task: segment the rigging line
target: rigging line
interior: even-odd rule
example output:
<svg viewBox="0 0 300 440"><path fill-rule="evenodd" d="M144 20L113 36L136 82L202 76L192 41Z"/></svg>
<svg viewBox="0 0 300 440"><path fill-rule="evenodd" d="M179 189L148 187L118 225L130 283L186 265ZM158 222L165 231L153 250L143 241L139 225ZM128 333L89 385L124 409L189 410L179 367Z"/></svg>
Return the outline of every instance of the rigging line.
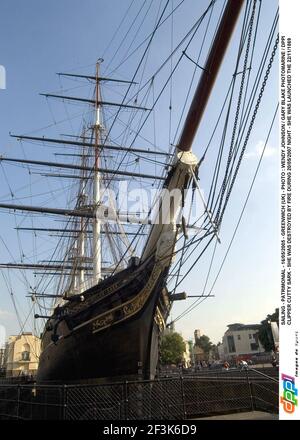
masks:
<svg viewBox="0 0 300 440"><path fill-rule="evenodd" d="M169 147L168 152L170 153L172 150L171 140L172 124L172 107L173 87L173 79L171 75L170 83L170 87L169 106L169 124L168 141ZM173 0L171 0L171 8L172 12L171 21L170 27L171 25L171 32L170 39L171 39L170 43L170 47L171 53L173 52L174 42L174 15L173 17L174 4ZM170 73L172 73L173 67L173 56L171 56L170 61Z"/></svg>
<svg viewBox="0 0 300 440"><path fill-rule="evenodd" d="M275 29L274 25L275 21L274 20L272 26L270 35L268 39L269 43L268 42L266 46L264 52L258 71L249 100L247 107L247 113L248 115L246 119L246 111L243 121L243 130L241 134L240 131L234 148L235 152L233 156L233 164L231 165L231 169L229 175L229 179L231 176L234 162L235 162L239 146L241 142L242 136L244 132L246 127L246 123L249 116L258 86L261 77L263 72L263 67L266 63L268 51L267 47L271 48L270 47L272 39L270 37L272 33L274 33ZM214 213L220 197L221 189L219 193L214 207L211 206L211 209ZM216 186L216 181L214 192L215 194ZM228 183L225 184L228 185Z"/></svg>
<svg viewBox="0 0 300 440"><path fill-rule="evenodd" d="M68 77L61 75L58 74L60 78L61 77L63 76L63 77L68 79L70 81L77 82L77 85L79 82L79 85L74 86L70 87L60 87L58 90L54 89L53 93L66 92L68 92L72 90L76 90L86 88L90 88L91 83L87 82L87 79L81 79L72 77Z"/></svg>
<svg viewBox="0 0 300 440"><path fill-rule="evenodd" d="M124 134L123 141L125 141L129 140L131 133L131 125L136 115L133 113L128 125L127 128L128 133L126 137L126 131ZM151 90L151 85L149 85L147 92L146 92L142 102L144 102L146 106L147 105ZM137 123L136 131L137 133L140 131L139 128L142 122L143 117L141 114L138 122ZM135 155L137 157L141 157L137 154L132 154ZM128 150L128 154L132 152L131 151L129 152ZM120 151L120 155L121 157L121 153ZM123 161L122 159L121 163ZM131 144L130 147L132 146Z"/></svg>
<svg viewBox="0 0 300 440"><path fill-rule="evenodd" d="M175 280L175 284L173 290L173 292L175 292L177 288L178 280L179 282L180 273L183 263L183 259L185 254L187 251L187 249L185 248L188 238L185 233L184 236L184 241L180 258L178 266L177 274ZM189 213L188 222L189 223L190 223L190 219L192 208L192 206L194 201L195 191L195 186L194 186L192 191L192 196ZM183 214L182 216L182 222L183 220Z"/></svg>
<svg viewBox="0 0 300 440"><path fill-rule="evenodd" d="M211 136L204 152L204 155L202 156L205 156L210 146L215 133L220 119L227 100L228 96L230 92L231 87L234 85L234 81L236 76L237 75L233 74L233 77L229 86L228 91L226 96L218 119ZM241 47L240 45L240 50L239 50L237 58L239 64L240 56L241 58L241 53L243 46ZM245 39L243 44L244 46L245 41ZM253 52L252 54L252 59L253 57ZM257 33L257 28L256 31ZM240 42L241 44L241 39Z"/></svg>
<svg viewBox="0 0 300 440"><path fill-rule="evenodd" d="M171 257L178 254L178 253L182 251L183 247L180 248L160 258L160 261L162 261ZM193 243L189 243L185 245L186 248L191 246L193 244L197 243L201 241L205 238L212 234L214 232L206 232L205 234ZM175 245L181 240L181 236L178 236L175 241ZM154 256L156 251L154 247L154 249L153 252L149 255L149 259L150 258ZM198 220L196 220L195 224Z"/></svg>
<svg viewBox="0 0 300 440"><path fill-rule="evenodd" d="M223 3L222 9L221 9L217 23L215 27L215 30L213 35L211 39L209 40L211 41L207 53L210 53L214 41L217 33L217 29L218 29L222 19L224 11L225 11L226 3L227 5L227 0L224 0Z"/></svg>
<svg viewBox="0 0 300 440"><path fill-rule="evenodd" d="M131 81L133 82L135 79L141 66L150 46L152 42L156 32L159 24L165 12L170 0L167 0L164 7L157 24L144 52L139 62ZM117 112L103 143L105 144L115 123L118 116L120 112L121 107L120 107ZM130 84L127 90L121 103L122 104L124 103L132 85L133 84ZM133 141L132 140L131 146L132 146L137 136L136 135ZM122 163L122 161L121 161L116 171L118 171L118 170ZM146 118L146 120L148 119L150 112L147 113L149 113ZM144 126L144 122L140 128L140 129ZM123 156L126 157L128 153L128 152Z"/></svg>
<svg viewBox="0 0 300 440"><path fill-rule="evenodd" d="M173 51L165 60L150 78L146 82L140 89L141 90L147 86L152 81L154 77L158 75L160 72L166 65L183 44L188 37L192 34L194 34L193 35L190 41L192 40L194 36L200 25L203 21L205 17L214 5L216 1L217 0L211 0L211 1L207 8L204 12L194 24L181 40L177 45ZM185 49L186 50L187 50L190 43L191 42L189 42ZM135 98L135 94L131 98L131 100Z"/></svg>
<svg viewBox="0 0 300 440"><path fill-rule="evenodd" d="M150 38L151 38L155 30L145 38L128 56L128 57L119 64L115 69L108 73L111 75L121 67L121 65L125 63L141 46ZM157 29L159 29L179 7L183 4L185 0L181 0L181 1L167 17L158 25Z"/></svg>
<svg viewBox="0 0 300 440"><path fill-rule="evenodd" d="M248 102L247 107L244 113L249 115L249 107L251 102L253 102L253 95L256 91L260 80L261 74L262 76L263 66L265 65L266 61L271 45L276 29L278 22L278 17L279 17L278 13L279 9L277 9L276 13L273 20L272 24L267 41L265 45L264 51L261 57L261 59L254 82L250 96ZM246 116L244 116L244 119L246 119Z"/></svg>
<svg viewBox="0 0 300 440"><path fill-rule="evenodd" d="M56 119L55 118L54 113L52 109L51 104L47 96L46 98L46 102L50 113L53 121L53 125L57 125Z"/></svg>
<svg viewBox="0 0 300 440"><path fill-rule="evenodd" d="M15 302L13 291L11 286L11 282L9 276L6 277L3 270L0 271L0 272L6 286L7 292L8 293L13 304L14 309L20 326L21 328L21 323L22 321L17 308Z"/></svg>
<svg viewBox="0 0 300 440"><path fill-rule="evenodd" d="M233 162L234 165L240 145L242 141L242 138L246 129L246 121L248 120L258 87L263 74L263 70L265 65L267 61L267 57L270 50L272 41L275 33L278 20L278 9L275 16L269 36L265 48L264 52L255 80L248 102L244 115L242 123L243 128L241 128L235 147L235 152ZM231 170L229 178L233 172Z"/></svg>
<svg viewBox="0 0 300 440"><path fill-rule="evenodd" d="M13 196L14 201L19 201L30 198L31 199L36 198L34 197L39 197L43 195L47 195L52 194L53 198L55 199L53 192L59 192L66 191L74 187L74 184L61 188L51 189L50 191L42 192L44 193L32 194L28 196L21 197ZM11 201L11 198L6 200L1 198L1 202L4 203ZM31 186L33 185L29 185L27 186Z"/></svg>
<svg viewBox="0 0 300 440"><path fill-rule="evenodd" d="M192 243L188 242L185 247L187 248L193 245L194 244L201 242L202 240L212 234L212 232L208 231L203 235L203 236L193 242L193 241L195 237L194 237L190 240L191 242ZM171 255L175 255L180 252L182 251L183 247L182 247L162 258L163 259L171 257ZM178 237L175 242L176 245L179 241L180 241L181 237ZM153 204L155 207L158 202L158 198ZM194 222L193 225L194 226L199 220L202 216L201 214L201 217ZM152 208L149 211L148 215L150 215ZM195 248L194 248L192 252L190 253L194 252ZM179 263L176 263L175 268L176 266ZM146 225L142 225L143 227ZM152 256L154 255L153 253Z"/></svg>
<svg viewBox="0 0 300 440"><path fill-rule="evenodd" d="M230 91L231 89L231 95L228 107L227 114L223 131L222 139L218 155L210 189L207 203L211 211L215 195L220 171L221 161L223 153L225 140L228 126L231 108L236 80L236 73L234 73L232 79L231 83L229 87L228 92L226 97L217 122L209 142L202 157L202 161L203 160L208 150L216 130L228 97ZM237 72L239 63L240 61L244 44L245 44L246 38L243 38L243 33L246 37L245 24L247 21L247 16L251 13L246 9L244 16L243 25L241 33L239 48L236 64L235 72Z"/></svg>
<svg viewBox="0 0 300 440"><path fill-rule="evenodd" d="M239 53L241 54L244 45L249 31L249 26L251 23L251 15L250 13L251 1L253 2L257 0L252 0L250 1L248 0L246 4L244 16L242 29L240 42L239 43ZM248 22L249 20L249 24Z"/></svg>
<svg viewBox="0 0 300 440"><path fill-rule="evenodd" d="M138 137L140 138L149 144L156 149L161 152L165 152L162 148L154 144L153 143L151 140L146 138L139 133L138 133ZM128 123L124 122L121 118L117 118L117 122L118 122L129 130L129 129L134 133L135 133L136 135L137 131L132 128ZM109 110L107 109L105 110L109 112ZM114 142L116 143L115 140ZM112 115L111 116L112 118Z"/></svg>
<svg viewBox="0 0 300 440"><path fill-rule="evenodd" d="M193 73L189 86L183 106L179 120L177 126L177 128L173 137L173 144L175 144L178 134L181 122L183 118L184 114L188 101L189 96L191 91L194 80L197 70L195 66ZM197 63L199 63L200 58L206 39L214 8L214 3L211 4L210 12L206 26L206 27L202 41L198 55L197 59ZM184 49L183 54L185 54L187 49Z"/></svg>
<svg viewBox="0 0 300 440"><path fill-rule="evenodd" d="M206 297L211 294L205 295L205 292L208 281L210 275L214 260L218 242L216 238L211 258L208 270L205 281L204 286L202 290L202 294ZM178 316L172 322L174 323L189 313L201 303L204 298L203 297L197 299L186 309Z"/></svg>
<svg viewBox="0 0 300 440"><path fill-rule="evenodd" d="M107 52L111 45L118 33L126 18L135 0L132 0L130 4L122 18L118 26L109 42L106 46L106 47L102 53L102 54L101 58L105 59L104 58L105 53Z"/></svg>
<svg viewBox="0 0 300 440"><path fill-rule="evenodd" d="M128 29L125 35L121 40L121 42L114 53L106 68L109 69L109 67L112 63L117 53L118 53L125 42L128 35L132 29L141 12L144 7L146 3L146 0L144 0L133 20L131 24L128 27Z"/></svg>
<svg viewBox="0 0 300 440"><path fill-rule="evenodd" d="M3 165L3 163L1 160L1 166L4 177L7 185L10 192L11 199L12 198L14 198L14 194L12 190L12 188L9 182L8 178L6 174L5 169Z"/></svg>
<svg viewBox="0 0 300 440"><path fill-rule="evenodd" d="M209 236L213 234L213 232L211 232L207 231L204 235L199 238L195 240L195 237L189 240L185 246L185 252L186 254L190 247L194 246L183 262L182 266L184 266L191 257L192 255L196 250L202 241ZM181 247L174 252L174 255L180 252L183 248L184 247ZM174 271L179 264L179 260L175 265L173 269L174 269ZM179 237L176 242L176 244L180 241L181 237ZM200 234L198 233L195 235L197 236Z"/></svg>
<svg viewBox="0 0 300 440"><path fill-rule="evenodd" d="M37 253L37 238L36 234L33 234L32 237L32 249L34 253ZM31 205L32 203L32 180L33 178L31 173L30 171L29 178L29 189L31 197ZM15 217L14 215L15 227L17 227L18 223L16 215ZM18 241L21 241L19 232L17 229L17 233ZM33 219L31 216L31 224L33 227ZM22 150L23 148L23 143L22 145ZM26 275L27 277L27 274Z"/></svg>
<svg viewBox="0 0 300 440"><path fill-rule="evenodd" d="M266 148L271 134L279 107L279 103L277 103L276 107L267 136L266 140L257 165L251 184L249 189L239 217L233 233L232 237L228 246L224 257L214 280L207 296L203 300L207 298L212 292L218 279L231 248L239 227L251 194L255 181L257 177Z"/></svg>
<svg viewBox="0 0 300 440"><path fill-rule="evenodd" d="M210 244L215 235L213 231L207 231L205 234L193 242L186 244L186 248L201 242L202 241L206 238L212 235L212 237L206 246L197 260L197 261L195 261L193 265L189 271L190 272L196 263L203 254L206 250ZM173 255L175 255L180 252L181 252L182 248L182 247L175 251L161 258L161 260L163 260L169 258ZM176 241L175 243L177 243L181 238L180 236ZM195 250L196 248L195 248L191 251L191 255ZM184 263L185 265L185 263L189 257L190 256L188 256ZM183 277L185 278L187 275L187 274ZM153 252L152 257L154 254ZM179 285L181 283L180 281Z"/></svg>
<svg viewBox="0 0 300 440"><path fill-rule="evenodd" d="M189 56L187 54L184 50L183 52L184 56L189 60L198 68L203 71L205 71L205 69L201 66L193 59Z"/></svg>
<svg viewBox="0 0 300 440"><path fill-rule="evenodd" d="M144 77L146 67L150 53L150 47L149 49L146 56L140 79L139 78L139 83L142 84ZM156 16L155 23L154 21L154 26L156 25L158 21L162 3L163 0L160 0L160 2ZM135 101L139 100L138 99L138 96L140 92L140 87L138 87L138 90L135 96ZM152 82L151 82L149 86L151 89ZM172 0L171 1L172 3Z"/></svg>
<svg viewBox="0 0 300 440"><path fill-rule="evenodd" d="M251 133L257 114L265 89L274 59L278 47L279 39L279 34L277 34L276 42L275 42L267 69L260 91L258 99L255 106L247 132L245 138L244 142L237 165L228 190L222 210L219 221L219 224L221 224L225 210L226 208L238 173L247 144L250 137Z"/></svg>
<svg viewBox="0 0 300 440"><path fill-rule="evenodd" d="M261 13L262 2L260 0L259 4L258 15L257 14L256 24L253 41L252 48L252 52L250 57L250 61L247 79L247 82L245 92L244 101L242 106L241 115L240 126L238 131L240 134L241 129L241 125L243 118L246 101L246 97L247 97L250 80L252 69L254 54L255 49L256 45L258 29Z"/></svg>
<svg viewBox="0 0 300 440"><path fill-rule="evenodd" d="M41 206L48 206L48 202L53 200L57 200L58 197L62 197L60 196L64 194L58 194L64 192L66 192L65 191L76 187L76 182L74 181L71 185L62 187L63 188L50 189L49 191L42 193L29 196L19 197L14 197L14 201L23 200L29 198L39 197L39 196L48 194L52 194L52 197L49 198L43 201L40 205ZM24 166L14 165L8 164L11 166L15 166L19 168L25 169L25 167ZM24 214L25 216L28 215L28 216L31 214ZM6 200L8 201L11 201L11 199ZM5 200L2 200L3 203ZM56 193L56 194L53 193L57 192Z"/></svg>
<svg viewBox="0 0 300 440"><path fill-rule="evenodd" d="M226 114L224 127L223 128L221 140L219 149L210 186L207 204L210 210L212 211L212 207L217 187L221 165L222 158L223 154L226 135L228 128L229 120L232 104L235 83L235 79L233 76L231 83L218 119L209 142L205 150L201 160L204 160L206 154L213 139L217 129L220 120L226 105L227 99L230 93L230 97Z"/></svg>
<svg viewBox="0 0 300 440"><path fill-rule="evenodd" d="M151 37L143 54L139 62L132 79L132 82L134 81L141 65L146 55L151 44L159 24L161 21L170 0L167 0L158 22ZM103 143L105 143L109 137L109 136L114 125L119 115L121 107L120 107L116 113L116 114L112 123L106 135L105 139ZM125 101L127 96L132 85L133 84L131 83L128 88L125 94L121 103L122 105ZM119 165L116 171L119 169L122 163L125 159L129 151L127 151ZM107 189L114 175L115 174L113 174L110 179L106 187ZM130 146L132 146L137 137L137 135L136 135ZM139 130L143 127L143 123ZM92 173L91 171L90 176ZM148 119L147 117L146 120Z"/></svg>
<svg viewBox="0 0 300 440"><path fill-rule="evenodd" d="M18 192L22 190L26 189L30 187L30 184L27 184L23 186L16 189L16 192ZM37 180L32 183L33 185L37 184L43 180L42 178L38 178ZM6 193L1 196L0 194L1 199L4 198L9 197L7 196L11 195L10 193ZM3 162L0 162L2 168L3 165ZM14 195L11 196L14 197Z"/></svg>
<svg viewBox="0 0 300 440"><path fill-rule="evenodd" d="M25 326L20 315L18 308L16 304L15 297L13 291L11 287L11 282L7 280L2 271L1 272L2 276L5 284L6 284L7 290L9 293L13 306L17 319L20 329L19 335L20 334L23 332ZM33 349L32 352L36 355L35 349ZM27 323L28 317L25 319L25 324ZM33 348L30 343L28 344L31 346L31 350ZM31 310L29 311L30 315L31 315Z"/></svg>
<svg viewBox="0 0 300 440"><path fill-rule="evenodd" d="M228 176L228 179L227 186L229 183L232 175L234 164L236 161L238 153L242 140L242 138L246 128L246 124L245 122L249 117L250 113L255 97L256 93L258 89L259 81L263 73L263 67L265 64L267 59L267 55L269 51L270 47L271 46L269 44L269 48L266 52L266 56L263 63L261 63L261 69L258 73L257 78L256 78L258 81L255 81L255 85L253 87L249 101L247 107L247 112L245 111L243 119L241 122L241 125L235 147L235 151L233 157L233 159L230 172ZM271 38L270 43L271 44L272 39ZM275 32L275 27L274 30Z"/></svg>
<svg viewBox="0 0 300 440"><path fill-rule="evenodd" d="M141 90L147 86L160 71L172 57L192 32L194 31L194 33L192 37L187 45L185 50L188 50L187 49L195 34L206 15L211 8L214 4L216 0L212 0L207 8L197 21L195 23L189 31L183 38L176 47L171 54L164 62L160 67L144 85L140 90ZM132 99L136 96L134 95L133 95Z"/></svg>
<svg viewBox="0 0 300 440"><path fill-rule="evenodd" d="M60 120L55 123L57 124L51 123L53 124L49 124L38 129L23 133L23 135L31 135L37 133L41 131L63 123L68 121L68 118L62 120ZM82 113L82 111L79 113L77 113L72 116L72 120L73 119L80 117L82 118L83 111ZM93 108L92 110L89 110L85 113L92 113L94 112Z"/></svg>
<svg viewBox="0 0 300 440"><path fill-rule="evenodd" d="M69 124L70 124L71 132L74 133L74 128L71 121L68 107L64 99L63 102L64 108ZM63 95L63 89L61 76L59 76L60 90ZM47 99L48 101L48 98Z"/></svg>
<svg viewBox="0 0 300 440"><path fill-rule="evenodd" d="M237 146L239 146L241 143L243 135L246 129L246 123L250 115L251 109L253 104L260 80L263 74L263 70L265 65L267 61L267 56L270 49L273 36L276 29L276 25L277 21L275 16L272 26L268 41L265 48L263 57L261 61L255 81L252 90L247 106L247 110L244 117L243 124L243 130L239 137L239 139L237 142ZM214 208L211 209L214 213L220 197L220 193L219 192ZM231 177L232 172L233 168L233 164L230 171L229 177ZM234 163L236 159L237 152L236 153L233 162ZM235 146L235 150L238 151L239 147L236 147Z"/></svg>
<svg viewBox="0 0 300 440"><path fill-rule="evenodd" d="M230 164L233 152L234 142L236 138L236 134L240 112L240 108L241 106L245 80L246 74L246 70L248 62L249 51L252 38L252 34L254 17L256 8L256 0L253 1L253 6L250 19L249 28L248 38L246 47L243 67L243 71L241 81L238 98L235 116L230 145L229 148L229 152L225 172L221 193L220 202L215 218L216 223L218 223L220 212L224 197L226 189L225 182L226 182L230 166Z"/></svg>
<svg viewBox="0 0 300 440"><path fill-rule="evenodd" d="M195 265L203 255L208 248L215 237L215 236L216 235L212 234L209 240L204 247L201 252L191 266L188 271L185 275L183 275L182 279L178 282L177 287L179 286L188 275L194 267ZM197 242L202 241L207 236L207 234L197 240ZM179 250L177 250L173 253L175 254L181 250L180 248ZM162 259L166 258L169 258L170 256L171 255L165 257ZM190 245L186 245L186 247L188 246ZM192 243L195 244L195 243L196 242Z"/></svg>
<svg viewBox="0 0 300 440"><path fill-rule="evenodd" d="M147 10L142 21L139 26L124 56L125 56L125 58L129 51L137 37L142 27L150 9L151 9L153 2L153 0L151 0L151 1ZM161 6L163 0L161 0L160 3L157 15L156 22L157 22ZM140 83L141 83L143 78L145 67L145 65L141 76ZM145 60L145 63L146 64L149 53L149 51L148 50L148 54Z"/></svg>
<svg viewBox="0 0 300 440"><path fill-rule="evenodd" d="M55 254L61 244L62 244L63 240L63 235L58 241L56 246L54 249L50 258L50 262L55 256ZM48 286L49 288L50 283L54 280L54 276L52 275L48 281L48 282L44 288L43 292L45 291ZM37 285L37 289L39 289L39 288L44 280L45 280L43 276L40 281L39 281ZM67 220L65 231L69 226L69 225L72 220L70 219ZM68 250L67 251L68 253Z"/></svg>
<svg viewBox="0 0 300 440"><path fill-rule="evenodd" d="M169 76L158 95L154 104L150 110L144 120L142 126L141 124L140 130L142 129L149 117L151 112L159 100L167 85L170 79L170 74ZM196 33L206 14L210 7L210 6L206 9L206 10L202 15L198 21L198 24L194 30L194 31L188 43L187 44L186 49L188 48ZM182 53L176 64L173 70L173 74L174 73L183 57ZM214 5L215 0L212 0L210 4L210 5ZM131 144L132 145L133 144L137 137L136 135ZM121 166L122 162L121 161L118 168ZM127 152L124 157L129 153Z"/></svg>
<svg viewBox="0 0 300 440"><path fill-rule="evenodd" d="M157 136L156 133L156 115L155 108L152 113L153 117L153 140L156 145ZM153 80L152 87L152 106L155 100L155 93L154 86L154 82ZM157 167L156 158L153 160L155 160L154 165L155 163L154 171L154 175L157 175ZM165 161L164 166L166 166L166 162Z"/></svg>
<svg viewBox="0 0 300 440"><path fill-rule="evenodd" d="M135 240L137 236L139 236L138 241L141 237L140 233L145 226L146 225L141 224L138 229L135 235L131 241L129 245L126 249L120 260L120 261L112 273L111 276L114 275L115 272L119 266L121 262L126 256L129 250L133 245L134 241ZM152 209L151 207L147 215L150 215Z"/></svg>
<svg viewBox="0 0 300 440"><path fill-rule="evenodd" d="M227 113L226 123L225 123L223 135L215 167L212 182L210 188L208 200L208 205L210 205L211 196L213 201L214 197L218 180L219 170L220 172L221 159L224 146L225 138L225 134L227 130L231 104L232 103L233 93L236 76L233 76L232 81L230 85L222 108L218 119L208 144L200 161L200 163L203 161L208 150L217 128L224 109L229 94L231 89L231 97ZM241 51L244 43L242 41L242 37L241 35L240 43L240 48L238 52L237 65L241 55ZM246 20L247 8L244 17L244 24ZM242 36L245 25L243 24L242 32L241 34Z"/></svg>
<svg viewBox="0 0 300 440"><path fill-rule="evenodd" d="M217 164L215 168L214 175L213 180L216 174L216 167L220 167L221 156L225 139L224 134L223 135L218 155ZM228 120L229 116L229 111L231 104L232 100L232 96L231 96L229 104L229 108L227 112L227 116L226 123L224 127L225 133L227 129ZM224 102L222 110L225 106L225 104L230 91L231 87L233 88L234 84L234 76L229 87L227 94L226 99ZM194 240L199 241L197 240L196 239L196 234L191 240L190 246L193 244ZM217 123L219 121L221 117L221 112L219 116ZM217 126L217 124L214 129L214 133L215 133ZM211 194L211 190L210 188L209 198L210 198ZM200 162L200 164L203 159L203 156ZM209 200L208 198L208 202L207 205L209 205ZM217 179L215 184L216 185L217 183ZM191 251L190 256L192 253Z"/></svg>
<svg viewBox="0 0 300 440"><path fill-rule="evenodd" d="M25 277L25 272L24 270L20 270L20 277L17 277L22 284L27 288L29 287L29 283L26 276ZM4 246L8 252L14 263L15 262L16 264L16 261L11 253L2 236L0 234L0 239L2 242ZM2 274L2 271L1 272Z"/></svg>

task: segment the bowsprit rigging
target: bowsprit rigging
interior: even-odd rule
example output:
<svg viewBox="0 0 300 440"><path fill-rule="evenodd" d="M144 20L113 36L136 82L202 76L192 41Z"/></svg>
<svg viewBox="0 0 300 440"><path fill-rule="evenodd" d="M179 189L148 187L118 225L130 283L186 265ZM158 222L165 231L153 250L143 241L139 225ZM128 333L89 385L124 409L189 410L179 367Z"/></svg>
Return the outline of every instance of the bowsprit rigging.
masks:
<svg viewBox="0 0 300 440"><path fill-rule="evenodd" d="M32 238L34 255L25 252L20 243L20 259L16 260L7 246L11 261L0 263L0 269L21 273L36 321L42 323L42 349L37 378L38 382L96 379L106 381L155 377L158 362L159 336L165 328L173 302L198 298L173 321L186 315L205 299L214 295L206 290L217 247L222 237L221 226L257 116L274 61L278 43L276 33L278 17L276 13L263 54L256 69L254 63L261 8L261 1L228 0L220 15L213 20L217 2L213 0L176 46L172 38L171 53L150 71L149 79L145 79L153 42L158 31L179 8L180 3L169 12L169 1L158 11L153 32L137 47L140 51L137 66L130 78L105 74L105 60L98 59L94 74L59 73L59 78L80 82L92 88L91 96L71 96L62 92L42 93L48 103L48 98L84 109L79 134L49 135L13 134L24 152L24 157L0 156L0 163L3 170L9 167L28 174L31 188L33 175L47 180L48 190L35 194L40 203L22 203L28 196L24 187L14 195L5 172L10 192L10 200L0 199L0 210L14 215L18 240ZM240 15L239 42L231 68L232 74L228 90L219 115L212 117L211 136L206 147L199 151L193 147L199 125L203 119L211 93L219 78L219 72ZM167 130L170 145L157 144L157 118L166 102L169 121L174 125L174 97L170 95L164 102L167 87L174 94L176 74L180 80L177 92L181 95L180 87L186 86L185 103L177 127L173 127L176 138L171 145L171 129ZM203 255L212 247L213 251L203 290L191 295L177 290ZM186 62L195 69L190 84L182 78L181 66ZM203 168L209 166L208 199L204 198L202 191ZM28 156L29 144L43 150L43 159ZM44 159L44 153L65 157L63 162ZM118 88L118 99L111 93L106 94L106 86ZM41 244L46 242L54 246L45 252ZM154 135L150 141L151 116L153 117ZM130 58L135 51L128 55L132 42L123 59ZM27 273L33 274L33 282L28 282ZM168 65L167 79L161 77ZM71 182L67 192L63 181ZM7 286L11 278L3 274ZM199 55L193 56L193 43ZM209 34L211 38L210 44L204 44ZM62 192L64 206L58 198ZM206 46L205 61L201 54ZM49 193L49 200L41 199ZM198 85L193 83L198 74ZM57 180L60 186L52 187ZM207 160L213 149L212 159ZM50 222L45 223L46 214Z"/></svg>

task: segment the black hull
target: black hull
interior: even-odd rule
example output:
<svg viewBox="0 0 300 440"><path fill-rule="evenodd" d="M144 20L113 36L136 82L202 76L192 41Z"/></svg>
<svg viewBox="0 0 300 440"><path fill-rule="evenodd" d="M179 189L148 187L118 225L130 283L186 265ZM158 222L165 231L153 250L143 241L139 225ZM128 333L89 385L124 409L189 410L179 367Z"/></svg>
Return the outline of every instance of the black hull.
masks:
<svg viewBox="0 0 300 440"><path fill-rule="evenodd" d="M99 292L109 289L109 283L104 282L104 290L101 282L90 296L90 305L81 307L80 313L49 321L46 327L51 323L51 330L45 331L42 340L42 350L37 377L37 382L76 382L93 380L102 381L109 381L137 379L150 379L155 376L158 358L158 342L160 327L155 318L157 308L161 306L160 298L163 290L166 275L165 271L153 277L153 273L158 270L152 263L141 269L123 275L130 278L129 282L124 286L109 294L107 298L93 302ZM148 297L143 305L140 299L141 293L148 291ZM116 295L123 298L123 303L116 307L115 303ZM139 310L134 304L142 305ZM114 283L116 279L112 278L110 285ZM128 316L122 316L124 309ZM122 280L122 273L117 278ZM114 315L111 321L111 310ZM154 280L151 286L151 276ZM108 317L110 321L107 326Z"/></svg>

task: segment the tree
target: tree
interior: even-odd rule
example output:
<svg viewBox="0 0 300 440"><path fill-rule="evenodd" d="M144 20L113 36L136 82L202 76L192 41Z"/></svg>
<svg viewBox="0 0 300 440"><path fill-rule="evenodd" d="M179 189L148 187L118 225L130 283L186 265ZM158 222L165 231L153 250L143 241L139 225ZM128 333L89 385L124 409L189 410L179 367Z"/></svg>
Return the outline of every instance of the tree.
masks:
<svg viewBox="0 0 300 440"><path fill-rule="evenodd" d="M161 360L163 365L170 364L176 364L180 363L183 359L183 355L185 351L185 343L181 335L175 332L163 336L161 344Z"/></svg>
<svg viewBox="0 0 300 440"><path fill-rule="evenodd" d="M195 345L201 348L208 357L209 353L213 346L212 342L211 342L209 337L205 335L203 335L198 338L196 338L195 343Z"/></svg>
<svg viewBox="0 0 300 440"><path fill-rule="evenodd" d="M214 344L211 346L210 355L214 360L220 359L219 358L218 346Z"/></svg>
<svg viewBox="0 0 300 440"><path fill-rule="evenodd" d="M275 349L273 337L270 323L273 322L277 322L277 325L279 325L279 310L280 309L276 308L274 313L272 314L268 314L266 318L262 321L261 322L261 326L258 332L258 337L266 352L274 351Z"/></svg>

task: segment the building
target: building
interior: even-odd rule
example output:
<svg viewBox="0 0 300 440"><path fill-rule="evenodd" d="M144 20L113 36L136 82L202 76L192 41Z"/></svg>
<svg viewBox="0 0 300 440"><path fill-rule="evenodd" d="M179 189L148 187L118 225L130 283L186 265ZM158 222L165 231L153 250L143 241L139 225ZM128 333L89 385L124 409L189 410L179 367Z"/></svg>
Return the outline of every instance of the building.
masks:
<svg viewBox="0 0 300 440"><path fill-rule="evenodd" d="M10 336L6 345L5 352L5 361L6 377L25 375L33 375L37 372L39 358L40 354L40 339L32 334L33 333L25 332L21 334L16 336Z"/></svg>
<svg viewBox="0 0 300 440"><path fill-rule="evenodd" d="M222 344L218 347L220 358L227 360L231 360L242 359L246 360L251 358L253 356L264 352L264 349L260 342L258 338L258 332L261 324L249 324L245 325L240 323L236 323L228 325L228 328L223 337Z"/></svg>
<svg viewBox="0 0 300 440"><path fill-rule="evenodd" d="M198 343L199 340L203 335L200 329L195 329L194 332L194 343L192 353L193 364L196 366L202 365L203 361L207 361L208 359L208 354L205 353L204 349L199 346Z"/></svg>
<svg viewBox="0 0 300 440"><path fill-rule="evenodd" d="M193 350L193 358L194 364L195 366L203 364L202 363L202 362L207 360L207 356L202 348L196 345L194 345Z"/></svg>
<svg viewBox="0 0 300 440"><path fill-rule="evenodd" d="M225 360L224 351L224 347L223 343L219 342L217 345L218 355L220 360L223 361Z"/></svg>
<svg viewBox="0 0 300 440"><path fill-rule="evenodd" d="M0 377L4 375L5 375L5 348L1 348L0 346Z"/></svg>
<svg viewBox="0 0 300 440"><path fill-rule="evenodd" d="M213 345L209 352L209 354L208 359L210 363L212 363L216 361L219 361L220 359L218 347L215 345Z"/></svg>
<svg viewBox="0 0 300 440"><path fill-rule="evenodd" d="M194 332L194 337L195 341L201 337L202 335L201 331L200 329L196 329Z"/></svg>
<svg viewBox="0 0 300 440"><path fill-rule="evenodd" d="M188 341L185 341L185 352L183 354L183 365L185 368L189 368L191 365L191 358L190 345Z"/></svg>

